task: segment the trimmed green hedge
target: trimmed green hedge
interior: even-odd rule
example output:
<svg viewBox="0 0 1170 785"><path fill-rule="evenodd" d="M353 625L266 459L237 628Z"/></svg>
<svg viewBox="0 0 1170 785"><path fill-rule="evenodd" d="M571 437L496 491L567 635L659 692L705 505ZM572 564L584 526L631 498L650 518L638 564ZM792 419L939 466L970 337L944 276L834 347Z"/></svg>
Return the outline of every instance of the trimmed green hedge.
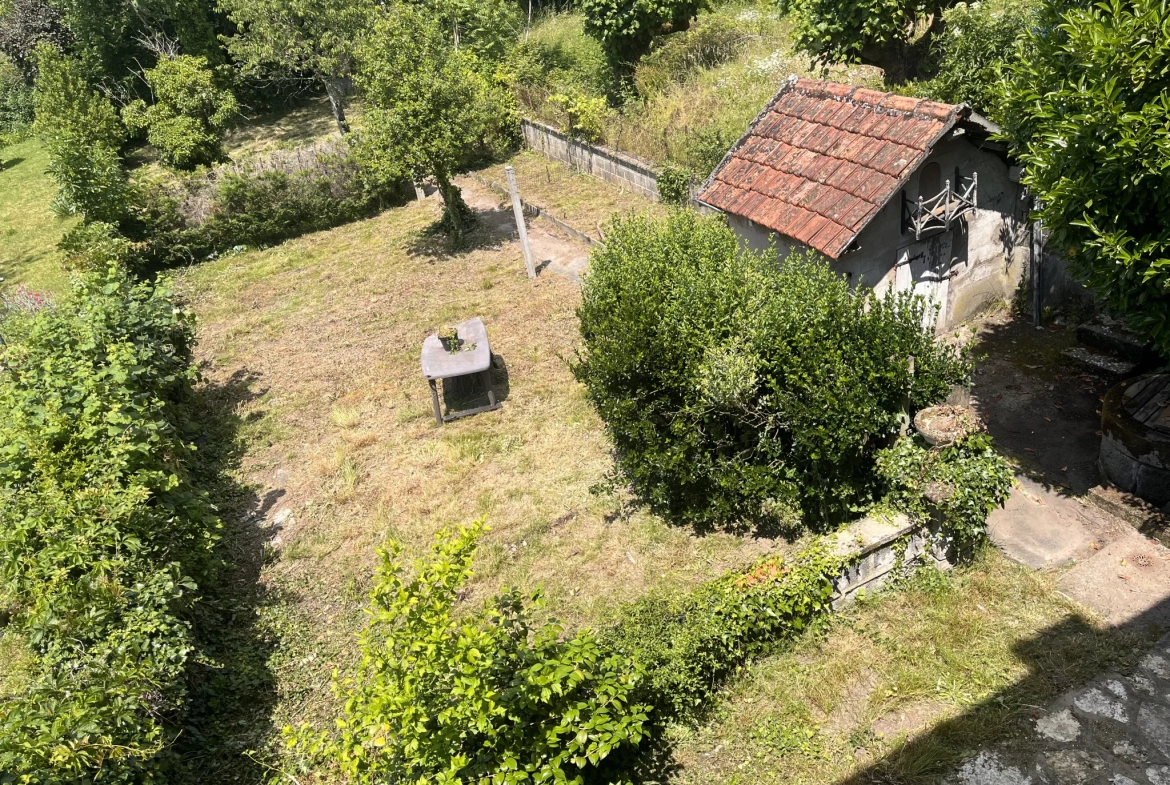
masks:
<svg viewBox="0 0 1170 785"><path fill-rule="evenodd" d="M793 637L829 611L834 585L846 561L829 553L827 543L817 543L790 557L767 556L743 571L731 573L689 592L655 592L623 607L616 625L607 632L605 640L613 648L645 668L646 674L638 699L652 705L658 720L691 720L701 715L713 692L738 669L780 641Z"/></svg>
<svg viewBox="0 0 1170 785"><path fill-rule="evenodd" d="M196 374L191 357L193 319L178 306L166 283L136 285L124 273L111 271L84 277L63 302L0 326L10 343L0 352L0 603L9 613L0 635L26 640L32 657L27 691L0 697L0 781L26 783L89 783L147 783L164 781L168 747L185 704L185 669L194 647L189 615L203 581L214 571L213 547L221 524L206 496L190 485L186 465L191 449L186 408Z"/></svg>

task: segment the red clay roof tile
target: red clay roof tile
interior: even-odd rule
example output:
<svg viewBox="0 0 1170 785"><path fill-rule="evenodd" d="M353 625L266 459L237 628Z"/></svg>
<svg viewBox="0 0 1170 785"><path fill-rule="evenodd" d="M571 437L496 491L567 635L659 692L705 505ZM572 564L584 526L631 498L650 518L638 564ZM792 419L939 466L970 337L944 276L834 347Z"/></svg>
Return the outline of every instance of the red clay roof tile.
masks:
<svg viewBox="0 0 1170 785"><path fill-rule="evenodd" d="M795 78L788 81L772 103L704 186L699 199L718 209L747 218L812 247L834 259L844 252L882 206L895 196L902 180L924 160L932 146L967 109L835 83Z"/></svg>

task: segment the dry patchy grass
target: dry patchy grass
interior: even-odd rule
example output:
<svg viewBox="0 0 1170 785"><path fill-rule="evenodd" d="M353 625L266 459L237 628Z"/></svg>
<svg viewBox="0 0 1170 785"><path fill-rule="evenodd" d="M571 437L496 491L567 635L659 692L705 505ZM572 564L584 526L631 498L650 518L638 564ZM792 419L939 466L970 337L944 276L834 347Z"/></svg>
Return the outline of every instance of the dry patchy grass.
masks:
<svg viewBox="0 0 1170 785"><path fill-rule="evenodd" d="M210 386L248 378L252 396L239 405L248 447L242 472L268 502L267 519L286 508L292 512L273 544L263 580L284 601L268 611L268 624L285 643L274 664L282 705L277 722L319 714L328 703L329 673L350 661L378 546L389 536L403 542L412 557L423 553L438 530L486 516L492 529L480 548L472 602L506 585L547 588L550 611L573 626L599 622L614 606L654 587L689 584L715 576L783 543L720 534L700 537L588 490L612 467L606 437L568 367L577 345L577 285L553 275L527 280L516 244L480 235L477 249L453 254L424 232L440 215L434 199L392 210L376 218L286 243L280 247L216 260L186 271L181 282L201 320L199 349ZM485 319L493 349L507 369L496 377L504 408L436 427L418 358L423 338L438 327L478 315Z"/></svg>
<svg viewBox="0 0 1170 785"><path fill-rule="evenodd" d="M585 234L598 238L599 227L604 227L613 215L635 211L665 214L665 207L650 202L640 195L610 185L590 175L584 174L532 152L525 151L517 155L506 163L514 167L519 191L523 200L535 205ZM477 173L485 179L506 188L505 164L501 163L481 170Z"/></svg>

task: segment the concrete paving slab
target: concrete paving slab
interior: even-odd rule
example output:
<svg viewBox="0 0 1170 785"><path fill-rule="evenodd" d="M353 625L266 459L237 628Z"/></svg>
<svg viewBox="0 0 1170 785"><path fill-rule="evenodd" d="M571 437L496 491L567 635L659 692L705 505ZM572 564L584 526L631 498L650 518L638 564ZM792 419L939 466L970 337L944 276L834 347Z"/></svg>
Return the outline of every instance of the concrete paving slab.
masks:
<svg viewBox="0 0 1170 785"><path fill-rule="evenodd" d="M1086 558L1094 554L1093 543L1100 545L1114 527L1107 523L1099 511L1073 498L1056 493L1025 477L1020 477L1004 508L993 511L988 522L989 535L994 545L1012 560L1035 569L1053 568Z"/></svg>
<svg viewBox="0 0 1170 785"><path fill-rule="evenodd" d="M1106 545L1091 558L1074 567L1058 581L1058 590L1066 596L1098 613L1109 624L1114 626L1136 622L1170 625L1170 550L1132 530Z"/></svg>

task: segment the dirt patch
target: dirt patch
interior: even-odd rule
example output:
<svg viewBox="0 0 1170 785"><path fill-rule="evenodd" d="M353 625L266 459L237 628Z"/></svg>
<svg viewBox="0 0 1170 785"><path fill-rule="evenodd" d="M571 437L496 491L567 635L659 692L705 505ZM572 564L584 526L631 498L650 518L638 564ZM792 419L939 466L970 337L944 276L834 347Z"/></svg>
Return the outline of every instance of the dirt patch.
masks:
<svg viewBox="0 0 1170 785"><path fill-rule="evenodd" d="M871 728L876 735L887 740L892 740L902 736L912 735L923 730L949 715L954 713L954 707L937 701L926 700L912 703L884 715L873 722Z"/></svg>
<svg viewBox="0 0 1170 785"><path fill-rule="evenodd" d="M1005 310L984 320L979 330L977 352L980 358L975 371L972 404L1000 448L1026 472L1046 486L1066 490L1080 496L1099 483L1097 461L1100 445L1100 402L1108 386L1101 380L1071 368L1059 352L1076 341L1072 330L1059 324L1039 330Z"/></svg>
<svg viewBox="0 0 1170 785"><path fill-rule="evenodd" d="M837 736L844 736L863 722L869 704L869 700L878 683L878 678L870 669L861 671L829 715L822 727L824 732Z"/></svg>

